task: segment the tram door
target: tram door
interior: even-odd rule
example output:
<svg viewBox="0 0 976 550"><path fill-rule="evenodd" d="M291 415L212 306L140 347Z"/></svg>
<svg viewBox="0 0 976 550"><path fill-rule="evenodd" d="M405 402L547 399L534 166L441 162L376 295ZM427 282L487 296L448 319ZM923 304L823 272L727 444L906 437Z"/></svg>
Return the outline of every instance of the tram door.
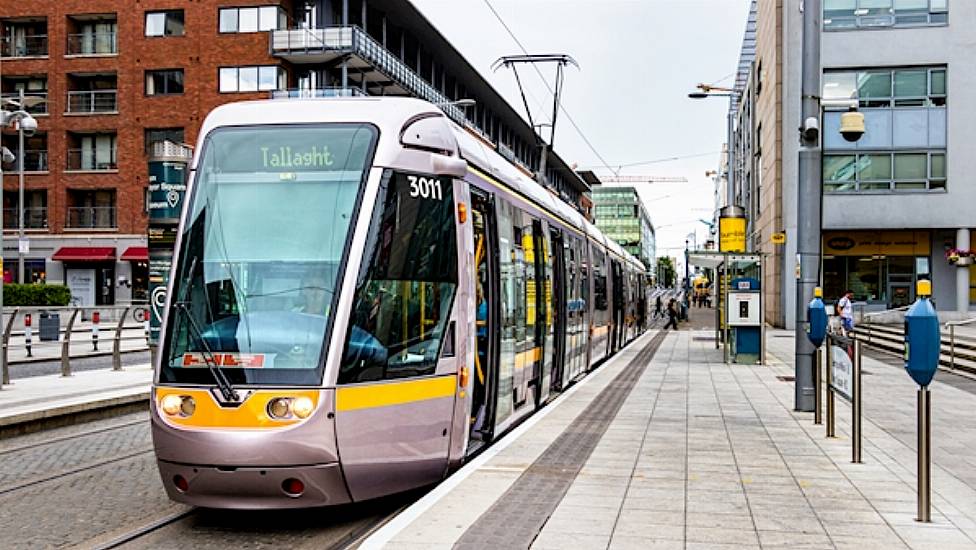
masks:
<svg viewBox="0 0 976 550"><path fill-rule="evenodd" d="M470 446L474 447L490 440L493 433L497 387L496 369L498 348L498 294L496 225L493 202L490 196L471 187L472 223L475 250L476 328L476 346L470 424Z"/></svg>
<svg viewBox="0 0 976 550"><path fill-rule="evenodd" d="M552 300L555 306L553 314L554 332L552 375L550 387L553 391L559 391L563 386L563 375L565 359L566 341L566 329L567 321L566 310L567 298L565 277L566 273L563 236L558 229L551 229L551 236L553 263L552 267L553 279Z"/></svg>

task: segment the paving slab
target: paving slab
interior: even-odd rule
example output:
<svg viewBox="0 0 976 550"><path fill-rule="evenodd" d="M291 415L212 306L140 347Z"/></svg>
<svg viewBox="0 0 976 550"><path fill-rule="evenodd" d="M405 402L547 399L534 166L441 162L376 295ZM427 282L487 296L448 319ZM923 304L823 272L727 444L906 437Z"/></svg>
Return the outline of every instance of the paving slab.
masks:
<svg viewBox="0 0 976 550"><path fill-rule="evenodd" d="M823 425L813 425L813 414L793 411L792 336L784 331L769 331L769 365L726 365L705 332L683 331L670 332L638 378L574 480L526 548L649 548L976 548L976 474L968 457L976 446L976 423L958 414L976 409L976 395L938 380L933 384L933 522L915 522L914 386L904 371L865 356L864 404L862 464L851 464L850 406L837 401L837 438L826 439ZM363 548L411 548L421 540L458 548L494 548L512 540L506 534L478 531L487 511L522 482L522 477L564 430L582 421L579 416L635 357L649 334L596 371L584 383L489 450L365 542Z"/></svg>

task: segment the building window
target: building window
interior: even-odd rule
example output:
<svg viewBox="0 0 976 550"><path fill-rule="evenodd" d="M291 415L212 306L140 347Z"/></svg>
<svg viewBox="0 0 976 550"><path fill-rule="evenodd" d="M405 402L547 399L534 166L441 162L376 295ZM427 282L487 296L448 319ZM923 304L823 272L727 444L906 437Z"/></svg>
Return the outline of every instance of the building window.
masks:
<svg viewBox="0 0 976 550"><path fill-rule="evenodd" d="M885 152L838 154L825 154L823 163L824 187L825 192L834 193L872 191L907 191L944 190L947 184L946 175L946 156L944 151L936 152L917 151L919 152Z"/></svg>
<svg viewBox="0 0 976 550"><path fill-rule="evenodd" d="M68 201L66 227L76 229L101 229L117 227L116 212L116 190L74 190L70 189L66 192Z"/></svg>
<svg viewBox="0 0 976 550"><path fill-rule="evenodd" d="M147 96L182 94L184 90L184 76L183 69L169 69L167 70L153 70L145 72L145 92Z"/></svg>
<svg viewBox="0 0 976 550"><path fill-rule="evenodd" d="M184 143L184 128L145 128L145 146L146 154L150 154L153 144L158 142L169 141L176 143Z"/></svg>
<svg viewBox="0 0 976 550"><path fill-rule="evenodd" d="M168 11L146 12L145 36L150 37L179 36L184 35L184 14L183 10L170 10Z"/></svg>
<svg viewBox="0 0 976 550"><path fill-rule="evenodd" d="M948 0L824 0L824 30L833 30L938 25L948 24Z"/></svg>
<svg viewBox="0 0 976 550"><path fill-rule="evenodd" d="M219 13L219 33L249 33L283 29L287 27L287 15L279 6L261 6L259 7L229 8L220 8Z"/></svg>
<svg viewBox="0 0 976 550"><path fill-rule="evenodd" d="M282 67L276 65L266 66L224 67L219 68L219 91L222 93L249 92L279 90L286 88L286 73Z"/></svg>

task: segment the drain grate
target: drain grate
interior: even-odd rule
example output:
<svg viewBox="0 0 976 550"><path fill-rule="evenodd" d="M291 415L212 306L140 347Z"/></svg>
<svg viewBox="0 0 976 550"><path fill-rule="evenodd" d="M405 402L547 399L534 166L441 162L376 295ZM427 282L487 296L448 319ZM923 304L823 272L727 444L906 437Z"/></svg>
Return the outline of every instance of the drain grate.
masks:
<svg viewBox="0 0 976 550"><path fill-rule="evenodd" d="M529 548L567 491L607 429L666 336L662 331L656 335L570 425L487 511L478 518L454 545L454 549L513 548Z"/></svg>

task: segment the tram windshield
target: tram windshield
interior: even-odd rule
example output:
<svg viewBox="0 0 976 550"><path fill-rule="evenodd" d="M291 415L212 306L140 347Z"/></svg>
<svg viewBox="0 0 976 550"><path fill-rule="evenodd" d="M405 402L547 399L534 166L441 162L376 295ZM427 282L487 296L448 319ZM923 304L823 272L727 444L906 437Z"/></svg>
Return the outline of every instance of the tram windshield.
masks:
<svg viewBox="0 0 976 550"><path fill-rule="evenodd" d="M184 224L167 330L160 382L213 383L210 367L220 368L231 383L276 384L321 384L324 344L331 329L331 318L361 188L369 168L377 133L373 126L359 124L279 127L269 126L218 129L205 142Z"/></svg>

